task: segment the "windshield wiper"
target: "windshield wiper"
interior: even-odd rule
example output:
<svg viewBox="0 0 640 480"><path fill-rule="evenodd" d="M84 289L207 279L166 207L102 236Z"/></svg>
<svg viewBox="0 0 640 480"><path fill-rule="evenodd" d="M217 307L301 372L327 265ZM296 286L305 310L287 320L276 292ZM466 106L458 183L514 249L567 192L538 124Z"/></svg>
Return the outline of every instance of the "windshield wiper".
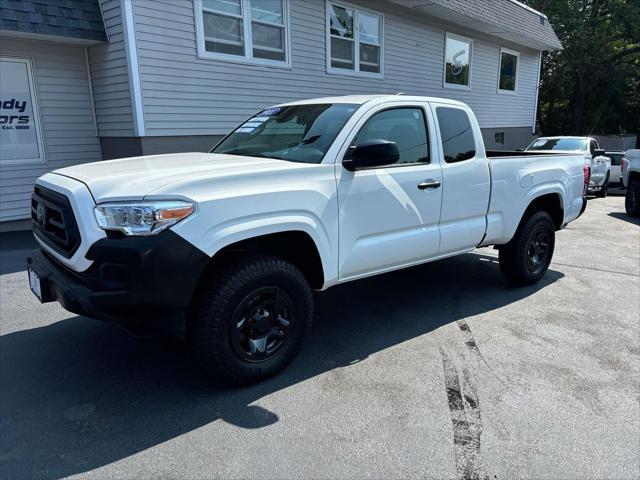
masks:
<svg viewBox="0 0 640 480"><path fill-rule="evenodd" d="M240 149L236 149L232 150L219 152L212 152L215 153L225 154L232 155L237 155L254 157L261 158L265 158L282 160L286 160L285 158L278 156L269 154L265 154L253 152L244 151Z"/></svg>
<svg viewBox="0 0 640 480"><path fill-rule="evenodd" d="M310 137L301 141L300 144L305 145L311 144L312 143L319 139L322 136L320 135L317 135Z"/></svg>

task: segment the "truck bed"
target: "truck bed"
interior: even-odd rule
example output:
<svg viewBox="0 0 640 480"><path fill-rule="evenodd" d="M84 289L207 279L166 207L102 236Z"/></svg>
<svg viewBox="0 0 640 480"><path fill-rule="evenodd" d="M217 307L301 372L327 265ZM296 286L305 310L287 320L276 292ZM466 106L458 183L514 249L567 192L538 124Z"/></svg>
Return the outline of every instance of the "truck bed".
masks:
<svg viewBox="0 0 640 480"><path fill-rule="evenodd" d="M487 151L491 178L491 192L489 208L487 214L487 229L483 245L504 244L512 238L519 223L522 213L540 189L558 194L562 199L566 222L578 217L582 207L582 193L584 186L584 155L580 153L563 152L559 153L551 153L496 151Z"/></svg>

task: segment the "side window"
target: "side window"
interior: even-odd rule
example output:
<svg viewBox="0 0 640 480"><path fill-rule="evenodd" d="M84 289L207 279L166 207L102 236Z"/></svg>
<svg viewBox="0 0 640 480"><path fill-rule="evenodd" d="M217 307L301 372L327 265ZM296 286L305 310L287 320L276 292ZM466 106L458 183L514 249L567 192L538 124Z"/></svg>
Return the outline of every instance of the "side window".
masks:
<svg viewBox="0 0 640 480"><path fill-rule="evenodd" d="M592 140L591 139L590 146L590 151L591 155L595 155L595 150L598 148L596 142Z"/></svg>
<svg viewBox="0 0 640 480"><path fill-rule="evenodd" d="M475 139L469 117L465 111L457 108L441 107L437 107L436 111L443 147L444 158L447 163L452 163L472 159L475 155Z"/></svg>
<svg viewBox="0 0 640 480"><path fill-rule="evenodd" d="M366 122L353 141L351 146L356 146L368 140L380 139L396 142L401 156L396 164L429 163L429 154L425 115L421 108L407 107L402 107L382 111L375 114Z"/></svg>

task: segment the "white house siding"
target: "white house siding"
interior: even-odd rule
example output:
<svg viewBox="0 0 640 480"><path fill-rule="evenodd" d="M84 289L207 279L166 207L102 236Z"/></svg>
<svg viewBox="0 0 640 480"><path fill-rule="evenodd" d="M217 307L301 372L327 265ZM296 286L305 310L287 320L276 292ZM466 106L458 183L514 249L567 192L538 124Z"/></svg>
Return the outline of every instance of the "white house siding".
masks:
<svg viewBox="0 0 640 480"><path fill-rule="evenodd" d="M134 135L133 125L132 106L123 30L121 10L121 0L101 0L101 4L106 31L110 42L88 48L98 129L100 137L117 137Z"/></svg>
<svg viewBox="0 0 640 480"><path fill-rule="evenodd" d="M30 217L30 198L35 180L46 172L62 167L101 159L100 143L96 136L84 47L3 37L1 41L2 55L31 58L36 99L38 105L45 155L45 164L0 164L0 221L18 220Z"/></svg>
<svg viewBox="0 0 640 480"><path fill-rule="evenodd" d="M524 47L440 21L420 16L414 11L380 1L356 1L350 2L384 14L384 79L375 79L326 73L325 0L290 0L292 68L275 68L197 58L196 40L193 3L189 0L141 0L134 3L137 48L140 66L146 135L154 136L222 135L261 107L273 104L317 96L364 93L404 93L454 98L468 103L474 109L482 128L531 127L533 123L539 52ZM445 30L474 38L471 86L470 90L443 88L443 63ZM502 45L520 52L517 95L497 93L499 50Z"/></svg>

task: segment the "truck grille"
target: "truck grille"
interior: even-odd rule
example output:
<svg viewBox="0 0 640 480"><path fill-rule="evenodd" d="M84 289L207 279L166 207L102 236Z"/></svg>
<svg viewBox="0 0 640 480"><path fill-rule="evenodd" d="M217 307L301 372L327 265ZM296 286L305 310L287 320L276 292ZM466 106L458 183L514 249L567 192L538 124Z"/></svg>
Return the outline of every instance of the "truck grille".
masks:
<svg viewBox="0 0 640 480"><path fill-rule="evenodd" d="M53 250L66 258L70 258L80 245L80 234L69 199L64 195L36 184L31 200L31 215L34 233L39 239Z"/></svg>

